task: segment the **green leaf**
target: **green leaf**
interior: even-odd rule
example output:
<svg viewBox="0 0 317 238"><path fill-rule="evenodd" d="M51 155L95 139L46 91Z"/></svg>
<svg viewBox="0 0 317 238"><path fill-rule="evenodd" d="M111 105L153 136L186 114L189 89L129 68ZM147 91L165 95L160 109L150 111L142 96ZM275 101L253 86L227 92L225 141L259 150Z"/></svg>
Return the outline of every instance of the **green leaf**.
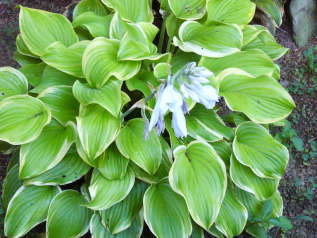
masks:
<svg viewBox="0 0 317 238"><path fill-rule="evenodd" d="M68 151L75 139L75 130L71 124L66 127L61 126L56 122L54 121L46 127L38 138L32 142L21 146L20 155L20 178L23 179L31 178L39 175L49 170L57 165L64 157Z"/></svg>
<svg viewBox="0 0 317 238"><path fill-rule="evenodd" d="M258 49L262 50L264 52L270 57L274 60L276 60L280 58L288 52L288 49L277 43L274 37L265 27L261 26L256 26L254 27L259 33L256 38L246 45L243 46L243 50Z"/></svg>
<svg viewBox="0 0 317 238"><path fill-rule="evenodd" d="M119 62L117 55L119 48L119 41L98 37L91 42L86 49L84 53L83 60L83 71L86 78L90 86L100 88L109 80L111 76L114 76L120 80L126 80L132 77L139 71L141 64L140 62L128 61Z"/></svg>
<svg viewBox="0 0 317 238"><path fill-rule="evenodd" d="M30 91L34 93L38 94L42 92L46 89L50 87L61 86L61 85L65 86L69 86L73 85L76 79L74 77L60 71L52 67L48 66L46 66L41 77L40 81L36 86L35 88Z"/></svg>
<svg viewBox="0 0 317 238"><path fill-rule="evenodd" d="M274 178L280 178L283 176L288 163L289 157L289 153L287 148L273 138L265 128L252 122L246 122L239 125L236 131L236 136L233 143L233 150L235 155L239 162L246 166L250 167L254 173L261 177Z"/></svg>
<svg viewBox="0 0 317 238"><path fill-rule="evenodd" d="M265 27L261 30L262 29L258 29L257 25L244 25L243 27L242 25L243 37L243 46L247 45L248 44L252 41L262 32L267 29Z"/></svg>
<svg viewBox="0 0 317 238"><path fill-rule="evenodd" d="M89 171L90 167L85 163L80 158L77 153L70 152L65 156L61 162L60 162L54 167L38 176L28 179L24 180L24 184L27 185L33 184L38 186L47 185L63 185L71 183L79 179Z"/></svg>
<svg viewBox="0 0 317 238"><path fill-rule="evenodd" d="M179 30L179 39L174 36L174 45L178 46L182 50L186 52L193 52L199 55L209 57L223 57L234 53L239 51L242 46L242 32L238 26L234 25L217 24L209 25L203 25L197 22L193 21L185 21L181 26Z"/></svg>
<svg viewBox="0 0 317 238"><path fill-rule="evenodd" d="M115 0L101 0L105 5L119 13L120 16L123 20L131 22L152 22L154 18L152 11L152 1L150 0L123 0L119 1Z"/></svg>
<svg viewBox="0 0 317 238"><path fill-rule="evenodd" d="M44 54L46 48L51 44L57 41L59 41L65 45L65 46L69 46L77 42L78 42L78 38L72 27L71 23L67 19L66 17L60 14L53 13L41 10L33 9L20 6L20 14L19 23L20 27L21 35L26 45L33 54L40 56Z"/></svg>
<svg viewBox="0 0 317 238"><path fill-rule="evenodd" d="M143 205L142 200L143 202L143 196L147 187L146 183L136 181L133 188L129 194L124 200L117 204L106 210L100 211L101 216L103 225L113 234L119 234L123 231L129 228L133 224L133 220L137 217Z"/></svg>
<svg viewBox="0 0 317 238"><path fill-rule="evenodd" d="M256 5L249 0L238 0L240 1L232 0L207 0L207 14L208 12L207 22L213 22L213 21L232 24L248 24L253 18L255 13Z"/></svg>
<svg viewBox="0 0 317 238"><path fill-rule="evenodd" d="M5 211L7 209L9 202L15 193L22 184L22 182L19 178L19 168L18 164L16 164L9 170L6 176L3 181L2 190L2 205Z"/></svg>
<svg viewBox="0 0 317 238"><path fill-rule="evenodd" d="M211 143L211 147L212 146L223 161L225 163L226 167L229 167L230 165L230 160L232 152L231 144L225 141L217 141L219 142L215 142Z"/></svg>
<svg viewBox="0 0 317 238"><path fill-rule="evenodd" d="M234 191L228 187L225 197L221 206L221 208L219 214L215 223L216 228L220 231L227 237L234 237L239 235L244 229L246 225L248 217L248 213L247 210L242 204L238 199L237 201Z"/></svg>
<svg viewBox="0 0 317 238"><path fill-rule="evenodd" d="M194 53L182 52L184 51L178 50L174 56L172 58L172 73L176 73L182 68L189 62L198 62L201 58L200 56Z"/></svg>
<svg viewBox="0 0 317 238"><path fill-rule="evenodd" d="M40 134L45 125L49 123L51 119L51 114L47 107L39 100L30 96L24 95L20 95L16 96L12 96L4 99L0 102L0 140L5 141L11 144L16 145L25 144L30 142L36 139Z"/></svg>
<svg viewBox="0 0 317 238"><path fill-rule="evenodd" d="M202 18L205 14L206 12L206 0L168 0L169 4L170 7L176 17L181 19L188 20L194 20Z"/></svg>
<svg viewBox="0 0 317 238"><path fill-rule="evenodd" d="M25 66L29 64L37 64L41 62L40 59L27 56L24 55L19 53L17 50L13 55L13 59L21 66ZM20 70L21 72L21 67Z"/></svg>
<svg viewBox="0 0 317 238"><path fill-rule="evenodd" d="M124 36L127 31L127 25L128 23L126 21L122 20L118 13L119 12L115 12L112 19L110 26L110 30L109 34L111 39L114 39L121 40Z"/></svg>
<svg viewBox="0 0 317 238"><path fill-rule="evenodd" d="M233 154L231 158L230 172L230 176L232 180L235 184L237 186L241 189L251 193L255 195L258 200L265 200L269 198L276 192L279 182L279 180L275 179L265 178L261 178L254 174L250 168L239 163Z"/></svg>
<svg viewBox="0 0 317 238"><path fill-rule="evenodd" d="M203 228L208 229L215 221L219 213L220 207L225 195L227 183L226 170L225 165L211 146L206 143L195 141L186 146L179 146L174 151L175 160L170 171L169 179L172 189L184 197L188 208L193 220Z"/></svg>
<svg viewBox="0 0 317 238"><path fill-rule="evenodd" d="M19 71L11 67L0 67L0 101L5 98L8 97L16 95L25 94L29 93L28 92L28 82L26 77Z"/></svg>
<svg viewBox="0 0 317 238"><path fill-rule="evenodd" d="M158 169L160 165L162 158L162 150L159 138L155 131L151 131L146 139L144 137L145 122L141 119L134 119L129 121L126 125L120 132L117 138L116 143L118 148L122 155L130 159L140 167L153 176Z"/></svg>
<svg viewBox="0 0 317 238"><path fill-rule="evenodd" d="M103 177L99 171L95 169L92 176L89 188L89 192L91 197L91 201L85 205L89 208L95 210L104 210L109 208L118 203L127 197L133 186L135 181L135 177L133 171L130 169L128 169L126 175L121 179L113 180L109 180Z"/></svg>
<svg viewBox="0 0 317 238"><path fill-rule="evenodd" d="M166 31L169 37L172 38L175 36L178 31L180 26L184 21L180 19L177 18L174 14L170 14L166 19Z"/></svg>
<svg viewBox="0 0 317 238"><path fill-rule="evenodd" d="M22 237L35 226L41 223L46 219L49 207L51 201L60 191L59 187L45 186L38 187L36 186L30 186L26 187L22 186L15 194L11 200L8 207L5 219L4 232L7 237Z"/></svg>
<svg viewBox="0 0 317 238"><path fill-rule="evenodd" d="M147 224L151 231L156 237L161 238L177 237L178 238L185 238L189 237L192 232L192 227L190 217L184 199L173 191L168 184L164 183L160 183L158 184L154 184L149 187L145 193L143 201L144 205L144 217Z"/></svg>
<svg viewBox="0 0 317 238"><path fill-rule="evenodd" d="M253 77L244 73L234 73L225 75L220 81L220 95L224 97L227 104L232 111L237 111L242 112L248 116L253 122L265 124L275 122L283 119L287 117L295 106L295 104L293 100L286 90L274 79L268 76L263 75L256 78Z"/></svg>
<svg viewBox="0 0 317 238"><path fill-rule="evenodd" d="M90 105L81 107L79 117L77 117L77 128L79 136L83 149L89 158L95 159L103 153L116 138L120 128L120 118L115 118L107 111L103 108L96 104L92 104Z"/></svg>
<svg viewBox="0 0 317 238"><path fill-rule="evenodd" d="M47 232L47 238L65 237L81 237L88 231L90 219L92 215L92 211L81 205L85 202L84 197L75 190L65 190L57 195L52 201L48 212L46 228Z"/></svg>
<svg viewBox="0 0 317 238"><path fill-rule="evenodd" d="M189 116L187 116L186 121L187 126L189 135L194 138L198 140L204 140L210 142L220 141L224 138L229 139L229 140L233 138L233 130L225 125L221 118L217 114L214 110L207 110L204 106L200 105L196 105L192 111L191 109Z"/></svg>
<svg viewBox="0 0 317 238"><path fill-rule="evenodd" d="M282 228L283 231L288 231L292 229L293 227L292 223L291 222L287 217L283 216L280 217L271 219L270 220L270 224L271 224L278 227Z"/></svg>
<svg viewBox="0 0 317 238"><path fill-rule="evenodd" d="M18 34L17 39L16 37L16 42L17 52L25 56L31 57L35 59L38 57L32 53L27 46L21 36L21 34Z"/></svg>
<svg viewBox="0 0 317 238"><path fill-rule="evenodd" d="M109 11L100 0L81 0L76 6L73 11L73 19L75 19L82 14L88 12L92 12L100 16L105 16L109 14Z"/></svg>
<svg viewBox="0 0 317 238"><path fill-rule="evenodd" d="M131 226L127 229L117 234L112 234L105 228L101 222L100 216L96 214L92 217L90 225L90 231L92 235L92 238L140 238L142 234L143 228L143 218L141 212L134 220Z"/></svg>
<svg viewBox="0 0 317 238"><path fill-rule="evenodd" d="M171 73L171 65L168 63L159 63L154 67L153 72L154 76L158 79L167 79L168 77Z"/></svg>
<svg viewBox="0 0 317 238"><path fill-rule="evenodd" d="M193 230L191 235L190 238L205 238L204 234L204 230L196 224L194 223L192 223L192 226Z"/></svg>
<svg viewBox="0 0 317 238"><path fill-rule="evenodd" d="M61 42L56 42L48 46L45 51L41 58L45 63L63 72L71 75L77 77L83 78L82 65L82 57L85 50L89 43L89 41L80 41L66 48Z"/></svg>
<svg viewBox="0 0 317 238"><path fill-rule="evenodd" d="M97 162L97 161L99 161L94 158L90 158L86 153L83 148L79 139L80 138L77 138L76 143L76 149L78 154L83 161L90 166L95 168L96 166L97 168Z"/></svg>
<svg viewBox="0 0 317 238"><path fill-rule="evenodd" d="M150 23L140 23L136 24L130 23L126 25L126 33L121 40L120 45L118 52L118 60L127 60L138 61L146 59L153 60L159 59L162 55L157 54L157 48L152 42L159 29L154 25Z"/></svg>
<svg viewBox="0 0 317 238"><path fill-rule="evenodd" d="M42 62L38 63L34 63L30 64L29 63L24 65L19 69L26 77L29 84L30 84L34 87L38 86L41 82L41 80L45 67L46 69L46 64Z"/></svg>
<svg viewBox="0 0 317 238"><path fill-rule="evenodd" d="M280 26L282 24L283 12L282 8L276 0L251 0L254 1L257 7L271 18L273 19L276 26Z"/></svg>
<svg viewBox="0 0 317 238"><path fill-rule="evenodd" d="M127 171L129 162L129 160L122 155L120 153L115 145L116 144L113 144L98 158L97 167L100 173L106 178L110 180L122 179L125 175Z"/></svg>
<svg viewBox="0 0 317 238"><path fill-rule="evenodd" d="M275 66L273 61L264 53L260 50L250 50L246 51L242 51L220 58L213 58L203 57L200 62L200 65L205 67L211 71L216 75L227 69L232 68L237 68L243 70L252 75L256 77L263 75L273 76L275 70Z"/></svg>
<svg viewBox="0 0 317 238"><path fill-rule="evenodd" d="M73 93L75 97L82 105L97 104L110 112L113 116L117 116L120 112L121 106L122 105L121 100L121 89L122 83L120 80L113 78L106 82L103 87L99 88L93 88L89 87L89 85L81 83L81 82L77 80L73 86Z"/></svg>
<svg viewBox="0 0 317 238"><path fill-rule="evenodd" d="M65 125L70 121L74 122L79 112L79 105L72 93L72 87L70 86L54 86L56 87L52 87L48 88L41 93L38 97L41 101L45 103L51 111L52 115L52 117L62 124Z"/></svg>
<svg viewBox="0 0 317 238"><path fill-rule="evenodd" d="M74 28L83 28L88 30L92 37L109 37L110 22L111 22L113 16L112 15L102 16L95 14L97 13L91 12L86 12L84 13L83 13L74 20L73 23Z"/></svg>

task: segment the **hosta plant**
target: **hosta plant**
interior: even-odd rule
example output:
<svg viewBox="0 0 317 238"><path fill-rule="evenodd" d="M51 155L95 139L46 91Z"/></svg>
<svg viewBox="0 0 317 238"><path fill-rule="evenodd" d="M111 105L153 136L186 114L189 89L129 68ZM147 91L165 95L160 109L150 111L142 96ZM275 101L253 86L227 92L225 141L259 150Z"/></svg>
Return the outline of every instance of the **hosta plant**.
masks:
<svg viewBox="0 0 317 238"><path fill-rule="evenodd" d="M289 157L287 149L269 134L270 124L277 124L290 114L295 105L291 97L279 82L279 68L275 61L287 52L264 27L251 24L257 6L250 0L167 0L158 1L144 0L82 0L75 6L71 20L62 15L20 6L20 33L16 40L17 48L16 59L22 67L18 69L4 67L0 69L0 139L3 145L11 144L19 159L12 159L3 187L3 205L6 211L4 229L7 238L22 237L38 224L45 222L45 232L47 238L80 237L90 233L93 238L110 237L139 238L146 226L157 238L173 238L202 237L208 233L218 237L234 237L245 231L256 237L261 237L274 225L281 225L285 219L282 215L283 203L277 188L287 166Z"/></svg>

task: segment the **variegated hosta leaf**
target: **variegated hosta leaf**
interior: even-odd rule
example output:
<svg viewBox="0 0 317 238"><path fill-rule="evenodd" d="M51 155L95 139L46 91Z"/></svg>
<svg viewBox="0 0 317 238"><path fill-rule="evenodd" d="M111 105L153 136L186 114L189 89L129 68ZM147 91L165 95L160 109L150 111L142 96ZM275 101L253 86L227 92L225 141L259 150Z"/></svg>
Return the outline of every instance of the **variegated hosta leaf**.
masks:
<svg viewBox="0 0 317 238"><path fill-rule="evenodd" d="M86 204L87 207L94 210L104 210L109 208L118 203L127 197L133 186L135 181L135 176L132 170L128 169L126 175L121 179L113 180L109 180L103 177L99 171L95 169L92 176L89 188L89 192L91 197L91 201Z"/></svg>
<svg viewBox="0 0 317 238"><path fill-rule="evenodd" d="M257 25L244 25L243 27L242 25L243 39L243 46L247 45L248 44L252 41L264 30L266 30L266 28L265 28L262 30L257 28Z"/></svg>
<svg viewBox="0 0 317 238"><path fill-rule="evenodd" d="M90 225L90 231L92 235L92 238L140 238L142 234L143 228L144 223L142 213L138 214L133 221L131 226L127 229L117 234L111 234L104 226L101 222L101 218L98 214L94 214L91 220Z"/></svg>
<svg viewBox="0 0 317 238"><path fill-rule="evenodd" d="M223 234L214 226L216 225L213 225L207 232L217 238L225 238Z"/></svg>
<svg viewBox="0 0 317 238"><path fill-rule="evenodd" d="M255 195L258 200L265 200L271 197L276 191L279 183L279 179L263 178L259 177L255 174L253 172L250 168L239 163L233 154L231 158L230 172L230 176L235 185L242 189Z"/></svg>
<svg viewBox="0 0 317 238"><path fill-rule="evenodd" d="M36 139L40 134L45 125L49 123L51 119L51 114L48 108L38 99L25 95L18 95L6 98L0 101L0 140L5 141L11 144L16 145L25 144L30 142Z"/></svg>
<svg viewBox="0 0 317 238"><path fill-rule="evenodd" d="M70 147L75 140L76 134L75 130L71 124L65 127L54 121L44 128L44 129L40 136L37 139L30 143L22 145L20 151L20 178L25 179L34 177L39 175L49 170L58 164L64 157L68 151Z"/></svg>
<svg viewBox="0 0 317 238"><path fill-rule="evenodd" d="M20 7L20 17L19 19L21 35L25 43L31 52L36 55L41 56L44 54L46 48L51 44L57 41L59 41L65 45L66 47L78 42L78 38L75 32L72 27L72 25L65 16L62 15L41 10L33 9L24 7Z"/></svg>
<svg viewBox="0 0 317 238"><path fill-rule="evenodd" d="M202 142L195 141L186 146L179 146L174 151L175 160L170 171L169 179L172 189L184 197L191 216L195 222L207 230L215 221L217 217L223 200L225 195L227 183L226 169L223 162L211 146Z"/></svg>
<svg viewBox="0 0 317 238"><path fill-rule="evenodd" d="M274 37L265 27L261 26L254 26L255 29L252 30L256 31L260 33L252 41L245 45L244 45L242 49L245 50L255 49L259 49L263 51L270 57L274 60L276 60L280 58L287 53L288 49L277 43Z"/></svg>
<svg viewBox="0 0 317 238"><path fill-rule="evenodd" d="M194 223L192 223L192 228L193 230L191 235L190 238L205 238L204 231L201 227Z"/></svg>
<svg viewBox="0 0 317 238"><path fill-rule="evenodd" d="M89 41L80 41L66 48L61 42L56 42L50 45L46 48L44 53L41 58L45 63L61 71L71 75L77 77L83 78L82 65L82 60L83 54L85 50L89 43Z"/></svg>
<svg viewBox="0 0 317 238"><path fill-rule="evenodd" d="M174 36L174 44L182 50L186 52L193 52L199 55L209 57L222 57L238 52L242 46L242 32L239 27L235 25L215 24L207 25L203 25L197 22L193 21L185 21L181 26L179 30L179 39Z"/></svg>
<svg viewBox="0 0 317 238"><path fill-rule="evenodd" d="M158 238L169 238L173 237L182 238L188 238L192 232L192 227L189 213L184 200L182 197L174 192L167 183L158 183L150 186L145 193L143 201L144 205L144 217L146 222L148 226L152 232Z"/></svg>
<svg viewBox="0 0 317 238"><path fill-rule="evenodd" d="M215 223L216 228L223 233L226 237L231 238L239 235L244 229L247 222L248 217L248 213L246 208L243 205L236 197L236 196L233 190L228 186L225 197L221 206L221 208L218 216Z"/></svg>
<svg viewBox="0 0 317 238"><path fill-rule="evenodd" d="M215 142L211 143L212 146L223 161L225 163L226 167L229 167L230 165L230 160L232 152L231 144L225 141L217 141L219 142Z"/></svg>
<svg viewBox="0 0 317 238"><path fill-rule="evenodd" d="M112 144L97 160L97 167L100 173L106 178L110 180L121 179L124 177L127 171L129 163L129 160L122 155L120 153L117 148L115 144Z"/></svg>
<svg viewBox="0 0 317 238"><path fill-rule="evenodd" d="M282 23L283 13L281 5L280 7L278 1L274 0L251 0L256 3L257 8L258 8L266 14L271 18L273 19L276 26L280 26Z"/></svg>
<svg viewBox="0 0 317 238"><path fill-rule="evenodd" d="M38 97L41 101L45 103L51 111L52 115L53 119L54 118L62 124L65 125L70 121L75 121L77 116L79 112L79 105L72 93L72 87L70 86L54 86L56 87L52 87L48 88L41 93Z"/></svg>
<svg viewBox="0 0 317 238"><path fill-rule="evenodd" d="M206 11L206 0L168 0L169 4L170 7L176 17L181 19L190 20L200 19L201 18L205 15Z"/></svg>
<svg viewBox="0 0 317 238"><path fill-rule="evenodd" d="M220 81L220 95L224 97L227 104L231 110L242 112L248 116L253 122L266 124L279 121L287 117L295 106L295 104L293 100L286 90L274 79L265 75L256 78L240 73L226 74Z"/></svg>
<svg viewBox="0 0 317 238"><path fill-rule="evenodd" d="M236 131L236 135L233 144L233 150L235 155L239 162L251 168L255 174L261 177L274 178L281 178L283 175L287 166L289 158L289 153L286 147L273 138L265 128L252 122L246 122L239 125Z"/></svg>
<svg viewBox="0 0 317 238"><path fill-rule="evenodd" d="M16 42L17 52L23 55L23 56L27 56L32 58L35 59L38 57L35 55L29 50L21 36L21 34L18 34L17 39L16 37Z"/></svg>
<svg viewBox="0 0 317 238"><path fill-rule="evenodd" d="M111 39L114 39L121 40L124 36L127 31L127 28L128 22L122 20L118 13L119 12L115 12L112 19L110 26L110 30L109 34Z"/></svg>
<svg viewBox="0 0 317 238"><path fill-rule="evenodd" d="M104 16L108 15L110 11L106 8L104 4L99 0L81 0L76 6L73 11L73 18L75 21L77 17L84 13L88 12L92 12L100 16Z"/></svg>
<svg viewBox="0 0 317 238"><path fill-rule="evenodd" d="M33 93L39 94L49 87L64 86L69 86L73 85L76 79L76 78L68 74L62 72L54 68L47 65L46 66L39 77L41 77L38 84L30 91Z"/></svg>
<svg viewBox="0 0 317 238"><path fill-rule="evenodd" d="M18 164L16 164L9 170L4 180L3 179L2 192L2 205L5 211L7 209L9 202L15 193L22 184L22 182L19 178L19 168Z"/></svg>
<svg viewBox="0 0 317 238"><path fill-rule="evenodd" d="M123 231L127 229L132 225L133 221L140 211L143 205L142 200L143 202L143 196L147 187L146 183L136 181L133 188L129 194L124 200L117 204L106 210L100 211L100 213L104 226L107 227L111 234L119 234Z"/></svg>
<svg viewBox="0 0 317 238"><path fill-rule="evenodd" d="M161 163L162 157L162 150L158 135L155 131L151 131L148 136L148 138L144 138L144 134L145 124L142 119L134 119L129 121L126 125L120 132L116 140L117 146L122 155L130 159L140 167L150 174L152 175L156 173Z"/></svg>
<svg viewBox="0 0 317 238"><path fill-rule="evenodd" d="M118 52L118 60L129 60L138 61L146 59L151 59L155 60L161 57L157 52L157 48L152 42L159 29L154 25L150 23L140 23L136 24L130 23L126 24L126 28L127 32L123 37L120 43L120 46Z"/></svg>
<svg viewBox="0 0 317 238"><path fill-rule="evenodd" d="M153 16L152 9L152 0L123 0L119 1L115 0L101 0L104 4L110 8L112 8L117 12L118 12L121 18L127 21L132 22L152 22L154 18Z"/></svg>
<svg viewBox="0 0 317 238"><path fill-rule="evenodd" d="M78 137L75 143L76 143L76 150L78 154L83 161L90 166L95 168L96 166L97 168L97 163L98 159L92 158L89 157L84 150L82 145L79 139Z"/></svg>
<svg viewBox="0 0 317 238"><path fill-rule="evenodd" d="M103 87L99 88L92 88L87 85L80 82L81 81L76 81L73 87L73 93L75 97L82 105L97 104L110 112L113 116L117 116L120 112L121 106L121 88L122 82L115 78L113 78L106 82Z"/></svg>
<svg viewBox="0 0 317 238"><path fill-rule="evenodd" d="M79 117L77 117L77 128L80 140L84 151L90 159L95 159L103 153L115 139L119 131L120 127L120 118L113 117L110 113L100 106L96 104L90 104L92 105L83 106L81 107Z"/></svg>
<svg viewBox="0 0 317 238"><path fill-rule="evenodd" d="M0 101L5 98L16 95L25 94L29 93L28 92L28 82L26 77L19 71L11 67L0 67Z"/></svg>
<svg viewBox="0 0 317 238"><path fill-rule="evenodd" d="M209 142L213 142L221 140L224 138L229 139L233 138L233 130L225 125L221 118L217 114L214 110L207 110L204 106L200 105L196 105L192 111L191 109L189 116L187 116L186 121L187 126L189 135L197 140L202 139Z"/></svg>
<svg viewBox="0 0 317 238"><path fill-rule="evenodd" d="M42 62L29 62L27 63L22 65L22 67L18 70L20 71L26 76L28 83L34 87L38 86L40 84L43 72L46 67L46 64Z"/></svg>
<svg viewBox="0 0 317 238"><path fill-rule="evenodd" d="M81 194L74 190L65 190L58 194L52 201L48 211L47 222L46 226L47 238L65 237L74 237L74 238L83 236L87 232L89 228L89 223L92 215L92 211L82 205L86 201Z"/></svg>
<svg viewBox="0 0 317 238"><path fill-rule="evenodd" d="M14 237L18 238L23 236L34 227L42 222L46 219L49 207L51 201L60 191L59 187L45 186L28 186L26 187L22 186L15 194L11 200L8 207L5 219L4 226L4 232L7 237Z"/></svg>
<svg viewBox="0 0 317 238"><path fill-rule="evenodd" d="M208 15L207 22L213 22L213 21L232 24L248 24L253 18L255 13L256 5L249 0L207 0L207 11Z"/></svg>
<svg viewBox="0 0 317 238"><path fill-rule="evenodd" d="M256 77L263 75L273 76L274 71L276 70L274 63L266 54L259 50L249 50L247 51L243 51L235 53L225 57L219 58L214 59L214 58L203 57L200 62L200 65L205 67L217 75L223 71L230 68L237 68L243 70L252 75Z"/></svg>
<svg viewBox="0 0 317 238"><path fill-rule="evenodd" d="M71 152L65 156L61 162L60 162L54 167L38 176L28 179L24 180L24 184L28 185L31 184L40 186L45 185L63 185L71 183L79 179L89 171L90 167L85 163L80 158L77 153Z"/></svg>
<svg viewBox="0 0 317 238"><path fill-rule="evenodd" d="M74 28L83 28L88 30L92 37L109 37L110 21L111 23L112 17L114 15L101 16L96 14L96 13L89 11L91 12L87 12L83 13L74 20L73 23Z"/></svg>
<svg viewBox="0 0 317 238"><path fill-rule="evenodd" d="M126 80L132 77L140 70L141 62L129 61L120 62L117 57L118 52L120 44L118 40L114 40L108 39L102 37L98 37L91 42L86 49L83 56L83 60L82 65L84 74L90 86L100 88L109 80L111 76L114 76L120 80Z"/></svg>

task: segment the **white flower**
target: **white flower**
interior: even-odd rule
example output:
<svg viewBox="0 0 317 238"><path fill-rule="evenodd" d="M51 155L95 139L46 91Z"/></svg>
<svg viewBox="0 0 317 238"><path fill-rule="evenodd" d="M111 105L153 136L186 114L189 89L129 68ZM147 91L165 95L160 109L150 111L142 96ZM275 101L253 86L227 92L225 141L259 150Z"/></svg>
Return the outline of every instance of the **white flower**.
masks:
<svg viewBox="0 0 317 238"><path fill-rule="evenodd" d="M187 131L185 118L183 108L184 110L184 103L182 95L176 90L172 84L168 83L161 86L157 94L157 101L153 112L151 117L149 126L148 130L151 131L155 127L157 127L159 133L162 133L165 127L164 124L164 116L168 111L172 112L172 125L174 130L177 137L183 137L187 136Z"/></svg>

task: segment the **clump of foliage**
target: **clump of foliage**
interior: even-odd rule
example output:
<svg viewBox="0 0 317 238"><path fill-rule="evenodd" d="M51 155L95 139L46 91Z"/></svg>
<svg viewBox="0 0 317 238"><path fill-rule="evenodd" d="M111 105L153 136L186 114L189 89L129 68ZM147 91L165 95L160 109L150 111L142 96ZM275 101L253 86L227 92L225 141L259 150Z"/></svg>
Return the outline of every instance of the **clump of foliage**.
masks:
<svg viewBox="0 0 317 238"><path fill-rule="evenodd" d="M267 125L284 120L295 106L291 97L279 83L279 67L273 62L288 51L277 43L265 27L249 24L254 16L256 5L249 0L163 0L153 9L151 0L83 0L74 8L72 23L63 15L22 7L20 13L20 33L17 38L16 58L22 67L18 70L7 66L0 69L0 140L15 146L19 153L19 162L12 163L3 187L3 204L6 212L4 230L7 237L20 237L45 220L47 238L80 237L90 231L92 237L140 237L145 223L157 238L203 237L205 231L217 237L233 237L245 230L256 237L262 237L273 224L286 229L290 227L282 216L283 202L277 188L287 166L289 155L288 150L270 135ZM221 118L218 110L227 106L232 113ZM223 103L218 103L220 97L225 99Z"/></svg>

